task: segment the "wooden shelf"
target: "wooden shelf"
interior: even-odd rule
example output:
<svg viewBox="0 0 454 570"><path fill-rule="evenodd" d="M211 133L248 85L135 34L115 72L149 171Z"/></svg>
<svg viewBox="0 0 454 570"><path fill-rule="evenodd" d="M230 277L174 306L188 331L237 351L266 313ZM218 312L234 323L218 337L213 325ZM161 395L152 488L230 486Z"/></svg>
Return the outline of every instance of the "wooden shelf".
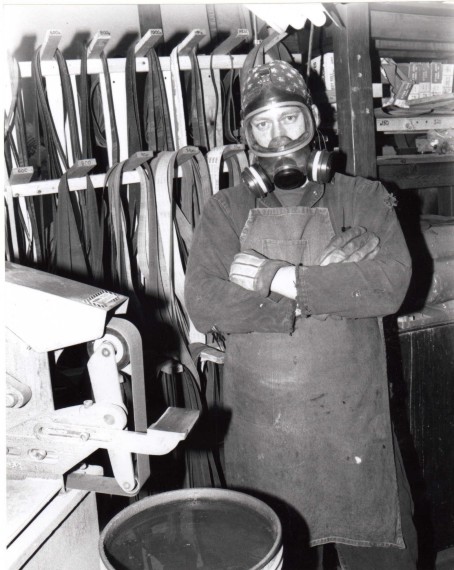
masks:
<svg viewBox="0 0 454 570"><path fill-rule="evenodd" d="M402 190L424 188L454 186L454 155L399 155L390 157L378 156L377 160L378 178L385 183L390 183Z"/></svg>
<svg viewBox="0 0 454 570"><path fill-rule="evenodd" d="M414 155L410 154L406 155L381 156L377 156L377 166L395 165L416 164L448 163L454 163L454 154L431 154L422 154Z"/></svg>
<svg viewBox="0 0 454 570"><path fill-rule="evenodd" d="M380 109L375 109L375 117L376 129L378 132L393 133L405 133L424 132L433 129L450 129L454 128L454 115L446 114L426 114L417 116L413 115L405 116L388 115Z"/></svg>

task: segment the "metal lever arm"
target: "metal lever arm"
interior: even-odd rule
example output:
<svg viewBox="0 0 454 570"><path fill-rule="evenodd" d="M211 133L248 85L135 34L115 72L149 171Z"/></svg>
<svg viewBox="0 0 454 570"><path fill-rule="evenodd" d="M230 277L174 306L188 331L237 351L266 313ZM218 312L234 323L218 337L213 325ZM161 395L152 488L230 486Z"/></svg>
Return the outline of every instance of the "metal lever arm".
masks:
<svg viewBox="0 0 454 570"><path fill-rule="evenodd" d="M93 403L91 418L83 423L72 422L67 414L68 421L62 422L60 417L57 421L46 421L38 423L35 428L36 437L41 440L63 441L74 440L71 444L117 451L126 454L136 453L148 455L165 455L174 449L178 443L186 438L199 416L200 411L169 407L159 420L150 426L146 433L140 433L106 426L106 418L113 420L125 413L114 406L100 405L97 412L97 405ZM65 409L66 415L69 409ZM97 422L93 419L98 417Z"/></svg>

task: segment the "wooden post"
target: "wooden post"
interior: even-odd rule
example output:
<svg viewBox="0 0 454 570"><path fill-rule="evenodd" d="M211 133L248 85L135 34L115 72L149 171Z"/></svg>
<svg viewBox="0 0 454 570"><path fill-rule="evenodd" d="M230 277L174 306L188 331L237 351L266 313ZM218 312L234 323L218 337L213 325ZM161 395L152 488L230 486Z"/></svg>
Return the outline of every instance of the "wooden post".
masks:
<svg viewBox="0 0 454 570"><path fill-rule="evenodd" d="M369 5L361 3L353 3L338 7L343 9L341 16L345 25L345 29L337 27L333 28L336 93L338 113L339 147L341 152L347 156L346 173L371 178L376 178L376 152L372 84L369 42L370 44Z"/></svg>

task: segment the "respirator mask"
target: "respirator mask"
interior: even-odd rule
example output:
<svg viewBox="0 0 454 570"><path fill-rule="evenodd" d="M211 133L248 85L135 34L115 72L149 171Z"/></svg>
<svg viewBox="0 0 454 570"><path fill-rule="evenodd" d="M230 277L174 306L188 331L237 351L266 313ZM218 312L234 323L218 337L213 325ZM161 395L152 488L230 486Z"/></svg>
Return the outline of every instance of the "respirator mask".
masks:
<svg viewBox="0 0 454 570"><path fill-rule="evenodd" d="M258 196L263 196L277 188L290 189L301 187L307 179L316 182L324 183L329 181L332 175L333 153L323 150L311 150L311 144L316 133L316 127L311 108L310 96L302 77L295 69L285 62L275 61L257 68L250 70L242 95L244 133L248 146L258 160L242 172L243 180L251 191Z"/></svg>

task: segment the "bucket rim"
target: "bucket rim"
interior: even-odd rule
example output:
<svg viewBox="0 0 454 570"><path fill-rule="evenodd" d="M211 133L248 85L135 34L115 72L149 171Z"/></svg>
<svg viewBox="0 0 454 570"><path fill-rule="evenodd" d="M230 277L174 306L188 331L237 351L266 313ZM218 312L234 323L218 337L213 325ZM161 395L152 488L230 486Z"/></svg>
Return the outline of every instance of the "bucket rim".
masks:
<svg viewBox="0 0 454 570"><path fill-rule="evenodd" d="M261 570L274 559L282 545L282 526L278 517L274 510L263 501L246 493L234 490L211 488L191 488L168 491L143 498L121 510L106 525L99 536L99 553L106 570L115 570L108 558L104 547L107 536L126 520L139 513L153 506L164 504L171 504L182 500L218 499L224 498L238 504L252 508L272 522L272 529L276 536L269 551L259 563L247 570Z"/></svg>

